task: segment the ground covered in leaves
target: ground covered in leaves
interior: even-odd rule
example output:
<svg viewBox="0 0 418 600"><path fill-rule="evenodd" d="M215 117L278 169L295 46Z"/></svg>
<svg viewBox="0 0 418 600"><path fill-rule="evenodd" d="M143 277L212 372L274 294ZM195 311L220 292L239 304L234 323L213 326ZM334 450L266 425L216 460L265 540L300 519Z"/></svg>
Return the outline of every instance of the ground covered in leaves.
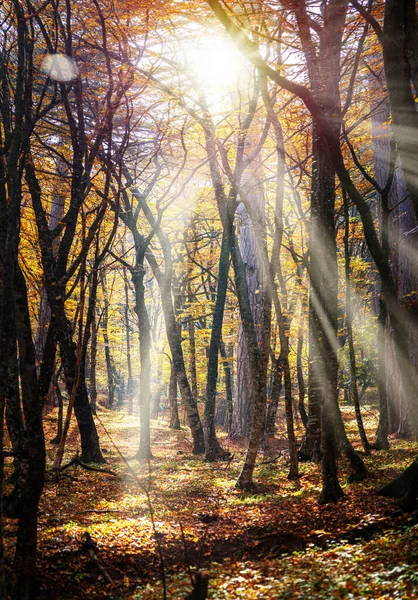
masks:
<svg viewBox="0 0 418 600"><path fill-rule="evenodd" d="M238 443L223 439L224 446L234 455L229 462L208 463L190 454L189 434L186 428L178 432L169 430L164 415L153 422L152 437L153 459L149 464L128 459L137 451L139 425L137 418L128 416L124 410L117 412L100 410L98 427L108 468L118 475L87 471L75 465L65 471L69 476L55 480L49 472L41 503L39 519L39 546L40 598L54 600L93 598L147 600L163 598L163 573L166 581L167 598L184 598L191 590L191 579L198 568L209 578L209 597L214 599L291 598L418 598L418 526L411 525L394 501L376 495L376 490L410 463L418 450L417 443L392 439L390 452L375 452L364 458L372 476L366 482L349 484L347 466L341 461L341 478L347 498L336 505L320 506L317 501L320 489L320 467L314 464L300 464L301 479L297 483L287 481L286 435L280 429L268 452L260 454L255 476L258 489L250 494L241 492L234 487L244 456L244 447ZM97 544L97 557L113 583L108 582L96 563L80 548L86 531ZM17 523L9 520L6 524L6 552L10 561ZM63 464L76 455L78 444L77 431L73 427ZM45 417L47 442L55 436L55 413L51 412ZM366 407L366 423L371 434L376 425L374 412ZM344 413L350 435L355 440L355 426L348 408ZM55 449L48 443L48 465L52 464Z"/></svg>

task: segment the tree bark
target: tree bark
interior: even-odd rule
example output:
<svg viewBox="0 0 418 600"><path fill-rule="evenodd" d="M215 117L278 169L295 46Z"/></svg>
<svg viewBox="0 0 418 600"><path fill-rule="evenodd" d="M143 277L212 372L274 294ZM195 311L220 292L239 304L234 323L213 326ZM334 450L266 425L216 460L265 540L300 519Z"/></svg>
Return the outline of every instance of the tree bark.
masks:
<svg viewBox="0 0 418 600"><path fill-rule="evenodd" d="M271 300L264 295L263 318L261 337L262 343L259 348L256 334L247 284L245 267L240 252L237 239L233 231L231 243L231 253L242 325L246 336L246 342L249 352L249 365L255 391L254 398L254 412L245 461L237 482L237 487L244 489L250 489L253 485L252 479L263 426L265 420L266 398L267 368L270 344L271 310Z"/></svg>
<svg viewBox="0 0 418 600"><path fill-rule="evenodd" d="M17 542L13 566L13 597L25 599L31 597L34 590L36 567L37 528L37 517L39 500L42 492L45 476L45 446L42 419L42 408L40 403L36 368L36 360L35 349L32 339L26 284L23 274L18 267L16 274L15 295L16 325L19 351L19 367L22 392L22 404L24 413L28 456L28 461L25 479L24 503L19 517Z"/></svg>
<svg viewBox="0 0 418 600"><path fill-rule="evenodd" d="M410 194L416 220L418 224L418 182L416 176L416 162L418 154L418 115L412 85L418 94L417 55L418 29L416 5L414 0L385 0L383 53L385 74L392 118L392 125L398 148L405 180Z"/></svg>
<svg viewBox="0 0 418 600"><path fill-rule="evenodd" d="M129 310L129 285L126 270L124 266L123 269L124 288L125 298L124 312L125 326L126 350L127 358L128 380L127 385L128 409L128 414L132 416L133 410L133 377L132 372L131 349L130 333Z"/></svg>
<svg viewBox="0 0 418 600"><path fill-rule="evenodd" d="M239 225L239 236L240 250L245 267L249 297L258 344L261 344L265 289L265 285L252 221L244 205L240 204L237 210ZM242 322L239 327L238 339L237 362L236 397L235 412L233 419L231 436L236 437L248 437L250 431L254 408L253 401L256 394L255 388L257 384L251 377L249 368L250 354L246 344L246 338ZM247 175L248 182L242 184L248 196L248 200L252 205L256 217L265 223L264 212L264 190L257 171Z"/></svg>
<svg viewBox="0 0 418 600"><path fill-rule="evenodd" d="M137 253L137 260L135 268L131 273L135 291L135 311L138 317L140 356L140 376L139 397L140 419L140 439L139 448L135 458L148 460L152 458L150 438L150 412L151 390L151 363L150 359L151 343L151 330L148 313L145 302L145 291L144 282L145 270L143 262L138 261L138 250Z"/></svg>
<svg viewBox="0 0 418 600"><path fill-rule="evenodd" d="M106 282L106 278L103 268L100 271L100 279L103 295L103 308L101 313L100 326L102 331L104 343L108 388L108 395L107 406L110 410L114 407L116 379L116 371L112 357L108 332L109 310L109 301Z"/></svg>
<svg viewBox="0 0 418 600"><path fill-rule="evenodd" d="M170 416L169 427L176 430L180 430L180 422L178 409L177 396L177 382L176 375L173 363L171 363L170 375L169 388L169 398Z"/></svg>
<svg viewBox="0 0 418 600"><path fill-rule="evenodd" d="M97 320L96 309L94 309L92 314L91 329L90 357L89 382L89 387L90 403L91 409L93 414L96 414L97 408L97 382L96 378L97 362Z"/></svg>
<svg viewBox="0 0 418 600"><path fill-rule="evenodd" d="M299 411L304 427L307 428L308 418L305 407L305 396L306 392L305 385L303 370L302 359L302 353L304 340L303 333L303 329L301 325L299 325L298 333L297 350L297 376L298 386L299 400L298 405Z"/></svg>
<svg viewBox="0 0 418 600"><path fill-rule="evenodd" d="M378 493L383 496L400 499L402 500L402 505L405 510L409 512L417 508L418 494L418 458L416 458L409 467L402 472L399 476L380 489Z"/></svg>
<svg viewBox="0 0 418 600"><path fill-rule="evenodd" d="M228 357L224 343L221 339L220 348L220 353L222 358L224 371L225 381L226 407L226 428L227 432L231 432L233 409L233 390L232 371L231 358Z"/></svg>
<svg viewBox="0 0 418 600"><path fill-rule="evenodd" d="M222 327L228 282L230 248L234 214L234 210L229 206L223 224L223 230L219 262L217 286L216 299L212 323L211 336L208 356L207 379L204 419L205 449L205 454L206 460L214 460L225 453L216 437L215 418L216 393L218 374L218 357L221 345L222 335Z"/></svg>

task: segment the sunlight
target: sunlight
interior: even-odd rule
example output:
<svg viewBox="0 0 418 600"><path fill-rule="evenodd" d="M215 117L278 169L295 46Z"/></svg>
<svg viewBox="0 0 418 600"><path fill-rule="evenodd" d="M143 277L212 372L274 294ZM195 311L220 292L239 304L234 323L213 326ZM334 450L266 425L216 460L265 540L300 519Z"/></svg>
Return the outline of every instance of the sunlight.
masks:
<svg viewBox="0 0 418 600"><path fill-rule="evenodd" d="M224 87L232 84L237 81L241 70L245 62L244 58L231 41L217 36L205 36L200 39L193 41L194 44L184 49L184 53L189 67L193 74L201 84L219 87Z"/></svg>
<svg viewBox="0 0 418 600"><path fill-rule="evenodd" d="M42 70L47 74L49 78L59 82L68 82L74 79L78 76L78 68L74 60L70 57L62 54L57 53L55 54L47 54L44 58L42 64Z"/></svg>

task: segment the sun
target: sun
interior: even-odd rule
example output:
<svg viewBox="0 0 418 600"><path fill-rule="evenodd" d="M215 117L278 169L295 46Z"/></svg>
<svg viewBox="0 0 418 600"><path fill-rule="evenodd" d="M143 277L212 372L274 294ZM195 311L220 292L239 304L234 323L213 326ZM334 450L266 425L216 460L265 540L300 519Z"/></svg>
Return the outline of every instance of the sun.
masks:
<svg viewBox="0 0 418 600"><path fill-rule="evenodd" d="M201 85L212 87L225 87L233 85L237 82L245 62L244 58L237 49L232 42L219 36L205 36L200 39L194 41L193 46L184 49L184 53L188 67L192 73L198 80Z"/></svg>

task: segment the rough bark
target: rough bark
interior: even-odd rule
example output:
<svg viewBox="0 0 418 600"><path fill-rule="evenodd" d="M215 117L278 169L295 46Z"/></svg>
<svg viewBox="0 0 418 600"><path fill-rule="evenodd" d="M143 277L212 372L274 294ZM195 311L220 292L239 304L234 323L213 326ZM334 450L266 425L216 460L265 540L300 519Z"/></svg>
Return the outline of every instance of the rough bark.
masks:
<svg viewBox="0 0 418 600"><path fill-rule="evenodd" d="M11 345L8 388L5 405L5 412L7 428L13 451L15 455L14 462L14 472L11 479L17 484L18 483L21 469L20 458L26 454L26 438L20 399L17 348L16 338L11 339ZM14 511L8 505L8 501L6 498L4 509L7 515Z"/></svg>
<svg viewBox="0 0 418 600"><path fill-rule="evenodd" d="M262 333L263 313L265 289L265 283L258 253L258 247L252 222L244 204L240 204L237 211L239 226L240 249L246 272L248 291L258 343L262 343L261 337ZM239 325L237 359L236 400L231 433L232 437L248 437L253 417L253 400L255 396L257 383L253 380L250 374L249 361L251 360L242 323ZM248 196L248 200L252 205L257 217L264 223L264 194L262 185L258 180L260 176L256 171L246 176L248 180L242 184Z"/></svg>
<svg viewBox="0 0 418 600"><path fill-rule="evenodd" d="M398 162L394 164L393 144L387 122L390 115L388 102L381 102L372 119L375 179L380 188L379 199L379 212L382 246L390 263L394 286L401 305L406 309L404 317L409 324L405 332L405 355L402 361L408 360L411 366L411 375L416 378L418 359L416 352L418 339L416 329L416 300L415 293L418 283L412 259L417 247L416 221L411 200L408 196L403 170ZM408 394L404 384L405 376L402 372L402 365L396 360L397 348L393 345L400 336L393 328L397 321L389 317L384 295L379 298L379 342L378 346L380 407L381 411L377 443L378 448L388 448L387 434L390 430L402 436L411 434L410 417L408 413ZM381 82L372 79L370 84L374 95L374 102L382 101Z"/></svg>
<svg viewBox="0 0 418 600"><path fill-rule="evenodd" d="M42 409L40 401L37 377L35 348L32 339L26 284L22 273L18 268L16 273L15 300L16 326L19 350L19 368L22 393L22 403L25 420L28 460L25 479L25 487L24 500L18 523L18 534L13 566L13 597L25 599L33 595L36 570L37 527L38 505L45 478L45 446L42 419Z"/></svg>
<svg viewBox="0 0 418 600"><path fill-rule="evenodd" d="M249 366L254 388L254 412L245 461L237 482L237 487L244 489L250 489L253 485L252 478L265 418L266 400L267 366L269 354L270 342L271 312L271 300L264 294L263 319L261 336L262 344L258 345L256 329L255 329L246 277L246 270L240 252L237 239L233 231L232 238L231 253L242 325L245 335L250 358Z"/></svg>
<svg viewBox="0 0 418 600"><path fill-rule="evenodd" d="M388 435L389 433L389 410L387 389L386 382L386 364L385 362L387 337L385 331L387 316L387 312L384 298L380 295L379 303L378 326L378 373L377 377L379 397L379 422L376 435L375 448L378 450L389 450L389 444Z"/></svg>
<svg viewBox="0 0 418 600"><path fill-rule="evenodd" d="M410 194L416 221L418 224L418 183L416 175L416 161L418 154L418 118L413 89L418 93L417 84L418 79L417 68L418 49L417 51L418 33L417 12L414 0L386 0L385 4L384 25L384 41L383 46L384 66L392 118L392 125L398 148L403 171L408 190Z"/></svg>

